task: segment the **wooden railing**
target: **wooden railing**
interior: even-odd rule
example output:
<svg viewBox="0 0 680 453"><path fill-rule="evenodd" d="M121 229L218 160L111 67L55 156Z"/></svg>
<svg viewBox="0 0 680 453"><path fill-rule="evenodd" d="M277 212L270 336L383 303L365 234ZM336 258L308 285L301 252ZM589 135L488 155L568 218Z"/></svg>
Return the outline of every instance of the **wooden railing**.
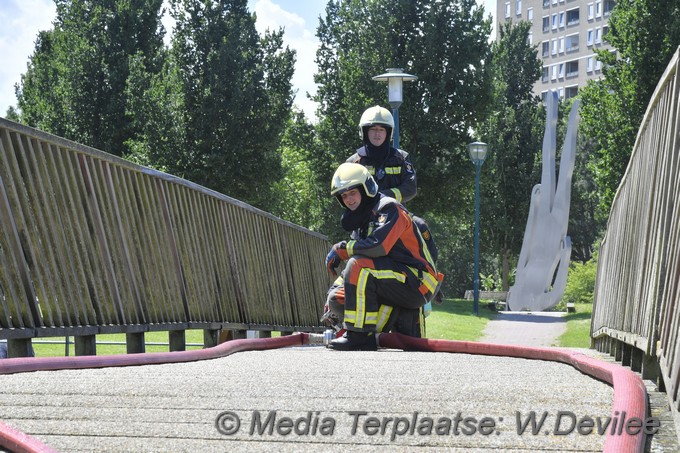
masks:
<svg viewBox="0 0 680 453"><path fill-rule="evenodd" d="M126 333L133 336L151 330L166 330L175 334L174 341L187 329L205 329L213 341L220 329L280 331L317 330L329 281L323 261L330 245L326 238L248 205L182 179L131 163L117 157L0 118L0 338L9 339L15 355L22 355L33 337L75 335L77 353L91 353L94 336L100 333Z"/></svg>
<svg viewBox="0 0 680 453"><path fill-rule="evenodd" d="M680 381L680 299L680 114L679 55L677 51L658 85L643 119L629 163L612 205L605 238L602 243L599 257L591 331L595 346L600 350L608 352L647 378L656 379L665 389L677 415L679 407L678 388Z"/></svg>

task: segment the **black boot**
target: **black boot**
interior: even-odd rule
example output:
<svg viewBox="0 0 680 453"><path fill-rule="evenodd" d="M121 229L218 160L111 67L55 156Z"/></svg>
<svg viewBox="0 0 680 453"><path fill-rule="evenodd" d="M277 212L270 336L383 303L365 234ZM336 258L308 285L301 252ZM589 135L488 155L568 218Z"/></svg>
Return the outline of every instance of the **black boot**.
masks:
<svg viewBox="0 0 680 453"><path fill-rule="evenodd" d="M332 340L329 345L329 348L342 351L376 351L377 349L376 337L374 333L351 331L348 330L342 337Z"/></svg>

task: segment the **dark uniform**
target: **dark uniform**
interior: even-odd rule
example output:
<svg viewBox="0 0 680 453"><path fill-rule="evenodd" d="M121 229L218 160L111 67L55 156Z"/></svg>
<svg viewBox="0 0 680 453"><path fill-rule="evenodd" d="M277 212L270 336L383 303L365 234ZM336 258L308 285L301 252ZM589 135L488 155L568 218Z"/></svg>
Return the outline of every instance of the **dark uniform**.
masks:
<svg viewBox="0 0 680 453"><path fill-rule="evenodd" d="M380 193L393 198L399 202L404 203L416 197L417 187L416 174L414 168L409 159L408 152L390 146L386 159L379 161L374 158L368 156L367 146L365 144L346 160L351 163L358 163L366 167L377 183Z"/></svg>
<svg viewBox="0 0 680 453"><path fill-rule="evenodd" d="M417 225L413 222L411 214L400 204L390 197L379 195L367 223L360 230L366 232L365 237L349 241L337 249L341 259L348 260L343 276L344 321L348 329L355 331L373 332L386 330L390 322L397 322L393 313L395 308L417 310L428 302L433 296L443 276L437 273L433 258Z"/></svg>

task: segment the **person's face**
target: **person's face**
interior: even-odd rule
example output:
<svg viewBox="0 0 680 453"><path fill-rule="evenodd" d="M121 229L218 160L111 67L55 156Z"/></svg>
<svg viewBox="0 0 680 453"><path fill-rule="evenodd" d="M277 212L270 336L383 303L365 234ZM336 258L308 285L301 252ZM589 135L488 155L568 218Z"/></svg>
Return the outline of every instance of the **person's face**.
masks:
<svg viewBox="0 0 680 453"><path fill-rule="evenodd" d="M383 144L386 140L387 132L386 128L376 125L369 128L368 132L368 136L369 140L373 146L379 146Z"/></svg>
<svg viewBox="0 0 680 453"><path fill-rule="evenodd" d="M341 194L342 200L346 207L352 211L356 210L359 206L361 202L361 192L356 188L347 191Z"/></svg>

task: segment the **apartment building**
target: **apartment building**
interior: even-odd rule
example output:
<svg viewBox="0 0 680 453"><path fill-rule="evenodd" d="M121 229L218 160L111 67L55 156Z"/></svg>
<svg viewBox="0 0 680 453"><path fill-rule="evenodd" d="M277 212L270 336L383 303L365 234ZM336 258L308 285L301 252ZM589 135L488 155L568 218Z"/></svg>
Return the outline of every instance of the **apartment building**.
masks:
<svg viewBox="0 0 680 453"><path fill-rule="evenodd" d="M541 78L534 87L534 93L544 98L548 90L554 89L558 91L561 98L567 99L576 95L580 87L585 85L588 80L602 77L601 64L596 58L594 49L607 49L614 51L603 39L608 31L608 19L617 1L611 0L497 0L496 17L498 23L528 21L532 23L529 39L532 45L538 45L538 56L542 59L543 69Z"/></svg>

